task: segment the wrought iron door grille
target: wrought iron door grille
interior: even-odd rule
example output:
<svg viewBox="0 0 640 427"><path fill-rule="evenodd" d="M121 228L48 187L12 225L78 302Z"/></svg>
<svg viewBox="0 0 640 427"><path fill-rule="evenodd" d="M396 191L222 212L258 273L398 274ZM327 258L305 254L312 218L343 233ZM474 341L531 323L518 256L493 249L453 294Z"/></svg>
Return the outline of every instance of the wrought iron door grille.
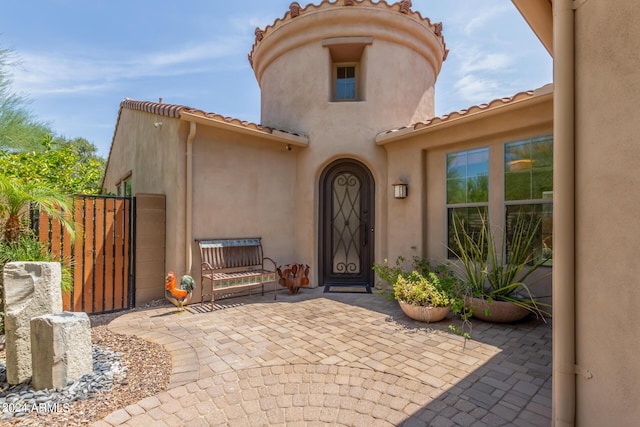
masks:
<svg viewBox="0 0 640 427"><path fill-rule="evenodd" d="M360 250L361 233L360 202L360 197L362 184L359 177L349 172L345 172L336 176L332 186L332 256L333 260L332 265L334 274L359 274L361 269Z"/></svg>

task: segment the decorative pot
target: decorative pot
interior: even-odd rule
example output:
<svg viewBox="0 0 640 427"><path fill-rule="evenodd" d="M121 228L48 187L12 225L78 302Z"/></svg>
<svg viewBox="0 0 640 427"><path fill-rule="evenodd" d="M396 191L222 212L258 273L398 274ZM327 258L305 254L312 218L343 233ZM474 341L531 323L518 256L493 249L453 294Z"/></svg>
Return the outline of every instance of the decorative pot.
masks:
<svg viewBox="0 0 640 427"><path fill-rule="evenodd" d="M500 323L510 323L520 321L529 315L530 311L511 302L499 301L494 300L490 305L487 300L480 298L465 298L466 306L473 309L473 317L489 322ZM485 314L485 310L490 311L489 315Z"/></svg>
<svg viewBox="0 0 640 427"><path fill-rule="evenodd" d="M410 304L399 300L400 307L405 314L412 319L419 321L430 323L441 321L445 318L450 311L450 306L443 307L421 306Z"/></svg>
<svg viewBox="0 0 640 427"><path fill-rule="evenodd" d="M278 267L276 271L279 277L279 284L284 287L288 288L290 294L297 294L300 288L309 285L309 277L310 267L305 264L292 263L283 267Z"/></svg>

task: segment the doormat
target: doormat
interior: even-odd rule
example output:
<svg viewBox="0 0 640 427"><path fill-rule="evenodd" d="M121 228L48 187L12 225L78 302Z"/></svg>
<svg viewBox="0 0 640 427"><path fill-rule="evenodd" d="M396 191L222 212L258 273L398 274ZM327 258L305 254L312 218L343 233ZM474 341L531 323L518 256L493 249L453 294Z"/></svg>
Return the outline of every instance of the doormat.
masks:
<svg viewBox="0 0 640 427"><path fill-rule="evenodd" d="M324 284L324 293L372 293L370 285L367 283L347 283L329 282Z"/></svg>

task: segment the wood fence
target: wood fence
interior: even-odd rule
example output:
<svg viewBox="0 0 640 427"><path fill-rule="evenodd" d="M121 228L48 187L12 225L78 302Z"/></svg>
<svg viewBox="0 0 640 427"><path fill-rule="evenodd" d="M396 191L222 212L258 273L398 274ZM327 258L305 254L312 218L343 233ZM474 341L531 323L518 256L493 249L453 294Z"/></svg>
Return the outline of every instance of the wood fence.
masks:
<svg viewBox="0 0 640 427"><path fill-rule="evenodd" d="M71 293L63 294L63 310L70 311L92 313L105 313L130 308L134 305L135 293L133 267L133 216L135 199L120 197L86 196L74 196L72 216L75 224L75 238L71 238L57 220L53 220L42 212L35 214L33 220L33 227L42 242L48 245L54 257L61 259L70 272L74 286Z"/></svg>

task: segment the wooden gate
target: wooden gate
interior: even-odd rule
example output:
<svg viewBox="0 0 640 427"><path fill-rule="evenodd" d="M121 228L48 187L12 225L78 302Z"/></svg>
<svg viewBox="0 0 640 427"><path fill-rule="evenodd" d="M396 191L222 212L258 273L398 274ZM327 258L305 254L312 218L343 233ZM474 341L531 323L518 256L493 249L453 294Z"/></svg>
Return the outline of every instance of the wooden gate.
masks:
<svg viewBox="0 0 640 427"><path fill-rule="evenodd" d="M44 212L34 215L32 226L39 236L40 241L48 245L54 257L59 257L70 270L74 286L71 293L63 294L63 310L70 311L92 313L103 313L132 308L135 300L133 265L133 206L135 202L134 198L94 196L75 196L73 200L73 215L76 231L74 240L61 226L57 220L51 220Z"/></svg>

